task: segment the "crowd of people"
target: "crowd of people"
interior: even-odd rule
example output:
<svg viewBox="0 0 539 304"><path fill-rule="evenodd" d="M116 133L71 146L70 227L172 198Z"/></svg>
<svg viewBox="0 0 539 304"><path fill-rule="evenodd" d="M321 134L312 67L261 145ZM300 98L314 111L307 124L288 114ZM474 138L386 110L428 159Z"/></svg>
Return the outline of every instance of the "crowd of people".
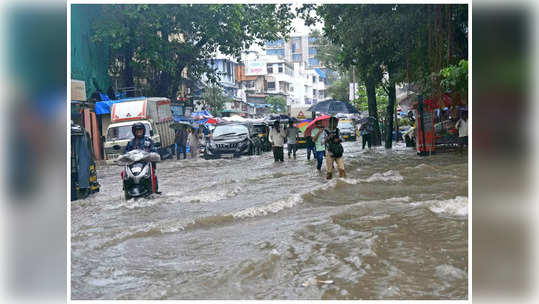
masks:
<svg viewBox="0 0 539 304"><path fill-rule="evenodd" d="M326 159L326 165L327 169L326 178L331 179L333 175L333 171L334 163L336 163L340 178L346 176L344 167L342 139L339 128L337 127L338 119L332 116L329 120L328 128L325 128L320 120L315 123L315 127L311 130L310 135L306 137L307 149L307 159L310 160L312 153L317 162L317 170L321 172L324 156ZM281 127L281 122L275 121L269 135L269 140L272 145L272 148L275 162L284 162L284 144L287 143L288 149L288 158L296 159L297 142L299 131L290 120L287 128Z"/></svg>

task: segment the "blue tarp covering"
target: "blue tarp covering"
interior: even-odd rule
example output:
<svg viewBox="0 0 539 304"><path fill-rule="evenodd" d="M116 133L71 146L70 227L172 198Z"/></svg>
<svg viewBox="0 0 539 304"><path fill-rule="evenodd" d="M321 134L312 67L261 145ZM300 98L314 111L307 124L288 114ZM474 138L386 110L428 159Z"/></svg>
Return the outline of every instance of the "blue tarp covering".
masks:
<svg viewBox="0 0 539 304"><path fill-rule="evenodd" d="M111 108L114 103L137 100L143 99L147 98L142 96L143 97L138 97L128 98L116 100L111 100L96 102L95 109L95 113L98 114L107 114L111 112Z"/></svg>
<svg viewBox="0 0 539 304"><path fill-rule="evenodd" d="M179 116L175 115L172 117L175 119L173 120L177 122L182 121L190 121L190 118L183 116Z"/></svg>
<svg viewBox="0 0 539 304"><path fill-rule="evenodd" d="M202 110L204 111L196 112L191 113L191 117L201 116L212 117L213 119L213 115L206 110Z"/></svg>
<svg viewBox="0 0 539 304"><path fill-rule="evenodd" d="M326 78L326 76L324 72L320 69L319 68L315 68L315 71L321 76L319 77Z"/></svg>

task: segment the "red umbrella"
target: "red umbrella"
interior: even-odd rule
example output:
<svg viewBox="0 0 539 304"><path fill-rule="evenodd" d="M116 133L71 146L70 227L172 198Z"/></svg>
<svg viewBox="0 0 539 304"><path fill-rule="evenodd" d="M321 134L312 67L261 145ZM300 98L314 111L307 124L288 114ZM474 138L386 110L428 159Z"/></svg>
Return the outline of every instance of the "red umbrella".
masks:
<svg viewBox="0 0 539 304"><path fill-rule="evenodd" d="M321 121L322 125L322 126L327 127L329 126L329 120L332 116L327 115L323 115L319 117L318 117L308 124L304 132L305 136L310 136L311 134L312 129L315 128L315 125L317 121ZM337 120L338 122L338 118L335 117Z"/></svg>

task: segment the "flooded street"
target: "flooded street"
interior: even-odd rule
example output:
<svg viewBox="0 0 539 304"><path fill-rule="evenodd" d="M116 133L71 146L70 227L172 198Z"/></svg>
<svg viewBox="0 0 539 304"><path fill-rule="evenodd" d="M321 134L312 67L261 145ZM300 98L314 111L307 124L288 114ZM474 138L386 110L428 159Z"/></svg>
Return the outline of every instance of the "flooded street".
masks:
<svg viewBox="0 0 539 304"><path fill-rule="evenodd" d="M164 193L148 199L124 201L120 177L121 166L99 167L98 174L101 192L71 204L71 281L72 299L466 299L468 294L468 168L466 156L450 153L421 157L401 143L391 151L380 147L370 151L361 149L360 143L344 143L347 178L325 179L325 162L320 175L316 172L316 160L306 161L306 149L299 150L297 159L275 164L271 152L237 159L184 161L168 160L158 164L159 189Z"/></svg>

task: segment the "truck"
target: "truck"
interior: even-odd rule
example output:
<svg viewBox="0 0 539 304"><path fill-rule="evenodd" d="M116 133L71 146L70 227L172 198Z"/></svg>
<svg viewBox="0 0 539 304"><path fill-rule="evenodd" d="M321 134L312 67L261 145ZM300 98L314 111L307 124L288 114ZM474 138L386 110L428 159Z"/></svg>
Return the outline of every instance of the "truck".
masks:
<svg viewBox="0 0 539 304"><path fill-rule="evenodd" d="M170 126L174 121L171 109L171 103L170 99L163 97L140 97L142 98L113 104L111 112L111 123L107 128L104 146L105 154L105 158L108 163L117 158L124 151L127 144L133 137L132 130L132 125L138 122L143 123L146 128L146 136L148 136L156 143L161 143L158 152L163 160L169 158L173 155L174 149L174 131ZM118 145L122 148L118 151L113 148Z"/></svg>

